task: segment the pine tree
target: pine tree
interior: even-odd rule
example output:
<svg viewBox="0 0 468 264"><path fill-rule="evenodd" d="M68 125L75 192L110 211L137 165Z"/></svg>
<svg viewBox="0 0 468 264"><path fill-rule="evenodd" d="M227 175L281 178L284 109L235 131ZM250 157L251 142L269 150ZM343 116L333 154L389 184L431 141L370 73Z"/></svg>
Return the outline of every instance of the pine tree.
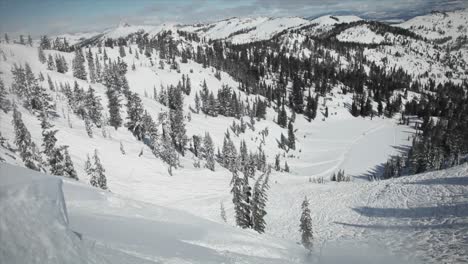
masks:
<svg viewBox="0 0 468 264"><path fill-rule="evenodd" d="M21 157L26 167L34 170L41 171L43 170L43 166L41 157L35 143L32 141L30 133L27 129L22 120L21 114L14 105L13 112L13 118L12 122L15 130L15 143L18 148Z"/></svg>
<svg viewBox="0 0 468 264"><path fill-rule="evenodd" d="M47 59L47 69L53 71L58 69L56 68L54 60L51 54L50 53Z"/></svg>
<svg viewBox="0 0 468 264"><path fill-rule="evenodd" d="M235 218L237 226L244 228L250 228L250 220L246 218L246 213L244 209L246 208L244 193L244 181L239 176L237 171L232 172L233 175L231 181L232 189L231 187L231 192L233 196L232 201L234 205Z"/></svg>
<svg viewBox="0 0 468 264"><path fill-rule="evenodd" d="M286 127L287 123L287 114L285 109L284 104L282 104L281 109L280 111L279 109L278 115L277 122L280 127Z"/></svg>
<svg viewBox="0 0 468 264"><path fill-rule="evenodd" d="M32 38L29 34L28 36L28 45L32 47L33 43Z"/></svg>
<svg viewBox="0 0 468 264"><path fill-rule="evenodd" d="M95 66L92 52L90 48L89 49L86 55L88 64L89 76L90 81L91 83L95 83L97 81L96 74Z"/></svg>
<svg viewBox="0 0 468 264"><path fill-rule="evenodd" d="M91 179L91 185L98 187L104 190L108 190L107 184L107 180L105 174L104 175L105 170L102 165L99 158L97 149L96 148L94 155L94 166L92 172L93 170L93 176ZM95 182L95 184L92 183Z"/></svg>
<svg viewBox="0 0 468 264"><path fill-rule="evenodd" d="M84 116L85 128L87 133L90 138L93 138L93 135L92 124L89 116L87 112Z"/></svg>
<svg viewBox="0 0 468 264"><path fill-rule="evenodd" d="M65 176L72 179L78 180L78 177L76 171L75 171L73 163L69 154L68 149L66 146L64 149L64 158L65 156L64 165L64 176Z"/></svg>
<svg viewBox="0 0 468 264"><path fill-rule="evenodd" d="M226 223L227 221L226 213L224 207L223 203L221 201L220 206L220 216L222 220Z"/></svg>
<svg viewBox="0 0 468 264"><path fill-rule="evenodd" d="M293 104L295 112L300 113L304 112L303 111L303 85L302 81L298 78L297 77L293 79L292 96Z"/></svg>
<svg viewBox="0 0 468 264"><path fill-rule="evenodd" d="M196 92L195 95L195 108L197 115L200 111L200 107L201 109L200 103L200 99L198 95L198 92Z"/></svg>
<svg viewBox="0 0 468 264"><path fill-rule="evenodd" d="M236 170L237 170L237 151L230 137L229 132L227 132L224 139L223 143L222 152L223 166L232 172Z"/></svg>
<svg viewBox="0 0 468 264"><path fill-rule="evenodd" d="M4 111L7 114L10 109L10 103L8 99L7 98L7 91L5 88L5 86L3 81L0 77L0 109Z"/></svg>
<svg viewBox="0 0 468 264"><path fill-rule="evenodd" d="M119 54L121 58L125 57L126 55L126 53L123 45L120 45L119 48Z"/></svg>
<svg viewBox="0 0 468 264"><path fill-rule="evenodd" d="M83 80L87 80L87 75L86 70L84 64L85 61L84 56L81 49L79 48L78 47L75 51L75 56L72 62L73 74L73 76L79 79Z"/></svg>
<svg viewBox="0 0 468 264"><path fill-rule="evenodd" d="M169 87L169 109L170 107L169 115L171 127L172 134L171 134L174 145L179 152L184 156L186 141L187 142L185 125L183 111L183 99L182 90L173 86Z"/></svg>
<svg viewBox="0 0 468 264"><path fill-rule="evenodd" d="M7 33L5 33L4 36L5 41L8 45L9 43L9 37Z"/></svg>
<svg viewBox="0 0 468 264"><path fill-rule="evenodd" d="M290 119L288 126L288 146L289 148L294 150L295 148L295 137L293 125Z"/></svg>
<svg viewBox="0 0 468 264"><path fill-rule="evenodd" d="M252 217L252 228L260 233L264 233L266 225L264 218L267 213L265 210L267 199L267 193L266 193L269 188L268 182L269 180L269 170L263 174L259 176L254 186L254 189L252 197L252 207L251 211Z"/></svg>
<svg viewBox="0 0 468 264"><path fill-rule="evenodd" d="M114 89L110 87L108 87L106 93L106 94L108 98L109 120L109 124L115 128L116 130L121 126L123 121L120 114L120 106L121 106L120 102L121 100L118 92Z"/></svg>
<svg viewBox="0 0 468 264"><path fill-rule="evenodd" d="M280 154L277 154L275 157L275 169L276 171L280 171L281 170L280 161Z"/></svg>
<svg viewBox="0 0 468 264"><path fill-rule="evenodd" d="M145 128L143 124L143 119L144 111L142 103L137 93L131 93L128 98L127 103L127 116L128 122L127 120L126 126L138 140L142 140L145 134Z"/></svg>
<svg viewBox="0 0 468 264"><path fill-rule="evenodd" d="M205 166L207 168L213 171L215 170L214 148L213 142L209 133L207 132L205 135L203 142L203 148L206 161Z"/></svg>
<svg viewBox="0 0 468 264"><path fill-rule="evenodd" d="M86 159L84 168L86 173L90 179L90 184L94 187L98 187L96 174L94 172L94 167L91 162L91 160L89 154L87 154L87 159Z"/></svg>
<svg viewBox="0 0 468 264"><path fill-rule="evenodd" d="M47 59L45 55L44 51L39 45L38 50L38 54L39 60L42 64L46 63Z"/></svg>
<svg viewBox="0 0 468 264"><path fill-rule="evenodd" d="M90 85L85 96L85 107L89 116L89 117L94 124L99 128L102 124L102 113L103 107L100 101L100 97L95 94L95 91Z"/></svg>
<svg viewBox="0 0 468 264"><path fill-rule="evenodd" d="M308 251L312 250L312 245L313 247L312 241L313 237L312 228L312 221L310 213L309 204L307 197L305 197L301 207L302 208L302 212L300 220L300 225L301 239L301 243Z"/></svg>

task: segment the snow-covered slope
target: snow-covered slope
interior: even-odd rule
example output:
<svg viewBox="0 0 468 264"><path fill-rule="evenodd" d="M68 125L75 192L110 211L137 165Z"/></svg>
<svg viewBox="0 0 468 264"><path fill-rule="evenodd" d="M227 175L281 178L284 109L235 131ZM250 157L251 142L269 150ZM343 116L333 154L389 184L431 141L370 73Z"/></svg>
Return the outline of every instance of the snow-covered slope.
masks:
<svg viewBox="0 0 468 264"><path fill-rule="evenodd" d="M460 37L464 37L468 35L468 8L451 12L434 12L428 15L419 16L399 24L400 27L408 29L430 40L439 40L447 38L452 41L456 40Z"/></svg>
<svg viewBox="0 0 468 264"><path fill-rule="evenodd" d="M353 42L367 44L378 44L383 43L385 39L384 36L377 34L368 27L370 26L363 24L365 25L361 25L347 29L340 33L337 37L338 40L344 42Z"/></svg>
<svg viewBox="0 0 468 264"><path fill-rule="evenodd" d="M182 212L126 199L109 192L101 192L94 188L70 181L58 177L45 175L26 169L0 163L0 210L0 241L2 245L0 252L0 263L302 263L307 256L306 252L297 245L253 232L245 232L227 225L210 222Z"/></svg>
<svg viewBox="0 0 468 264"><path fill-rule="evenodd" d="M263 40L268 40L276 34L284 30L300 26L309 24L310 21L297 17L288 17L270 18L266 17L246 18L237 18L237 17L205 25L197 26L190 26L182 27L181 30L192 32L196 32L201 36L207 39L225 39L235 44L239 44Z"/></svg>

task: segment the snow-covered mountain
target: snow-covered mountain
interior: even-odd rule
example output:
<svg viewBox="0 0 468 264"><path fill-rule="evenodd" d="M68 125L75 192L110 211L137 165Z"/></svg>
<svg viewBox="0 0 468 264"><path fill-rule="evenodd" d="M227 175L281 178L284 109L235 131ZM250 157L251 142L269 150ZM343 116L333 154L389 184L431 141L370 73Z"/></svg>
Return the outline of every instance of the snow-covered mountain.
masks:
<svg viewBox="0 0 468 264"><path fill-rule="evenodd" d="M0 138L0 245L0 262L112 263L340 263L353 260L357 263L458 262L468 261L466 200L468 171L466 166L465 129L468 52L462 28L467 10L418 17L398 25L390 25L353 16L325 16L310 20L297 17L279 17L231 18L207 24L181 25L171 24L135 26L124 23L103 32L57 36L67 38L69 46L50 44L46 37L31 45L2 41L0 47ZM300 219L305 195L309 199L313 232L313 246L310 254L301 245ZM265 210L251 218L264 220L264 228L239 228L237 199L249 199L247 210ZM49 175L68 175L71 165L79 180ZM53 152L47 149L51 133L56 140ZM42 173L21 168L36 165L42 165ZM96 183L97 170L105 174L105 182ZM236 188L242 189L241 198L235 196ZM418 171L442 170L413 175ZM440 41L450 35L452 40Z"/></svg>

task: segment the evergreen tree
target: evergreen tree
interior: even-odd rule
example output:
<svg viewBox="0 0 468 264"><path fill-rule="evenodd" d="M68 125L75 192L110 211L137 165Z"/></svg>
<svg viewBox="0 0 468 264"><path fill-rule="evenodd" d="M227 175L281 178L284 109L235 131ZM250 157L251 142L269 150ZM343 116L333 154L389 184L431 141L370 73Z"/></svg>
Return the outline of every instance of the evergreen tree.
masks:
<svg viewBox="0 0 468 264"><path fill-rule="evenodd" d="M121 100L118 91L110 87L107 87L106 96L107 94L108 99L109 119L109 124L115 128L116 130L121 126L123 121L120 114Z"/></svg>
<svg viewBox="0 0 468 264"><path fill-rule="evenodd" d="M103 107L100 101L100 97L95 94L95 91L90 85L85 96L85 106L89 117L94 124L99 128L102 124L102 113Z"/></svg>
<svg viewBox="0 0 468 264"><path fill-rule="evenodd" d="M121 58L125 57L126 55L126 53L123 45L120 45L119 48L119 54Z"/></svg>
<svg viewBox="0 0 468 264"><path fill-rule="evenodd" d="M220 206L220 216L222 220L226 223L227 221L226 213L224 207L223 203L221 201Z"/></svg>
<svg viewBox="0 0 468 264"><path fill-rule="evenodd" d="M99 158L97 149L96 148L94 155L94 166L92 172L93 170L93 176L91 179L91 185L92 185L96 187L102 188L100 189L106 190L108 189L107 184L107 180L105 174L104 175L105 170L102 165ZM93 185L93 181L94 182L96 183Z"/></svg>
<svg viewBox="0 0 468 264"><path fill-rule="evenodd" d="M91 83L95 83L97 81L96 74L95 66L92 52L90 48L89 49L86 55L88 64L89 76L90 81Z"/></svg>
<svg viewBox="0 0 468 264"><path fill-rule="evenodd" d="M302 82L298 77L294 78L292 90L292 99L294 110L298 113L302 113L303 111L303 84Z"/></svg>
<svg viewBox="0 0 468 264"><path fill-rule="evenodd" d="M53 58L51 54L50 53L47 59L47 69L53 71L57 69L55 65L55 63Z"/></svg>
<svg viewBox="0 0 468 264"><path fill-rule="evenodd" d="M295 148L295 137L293 125L290 119L288 126L288 146L289 148L294 150Z"/></svg>
<svg viewBox="0 0 468 264"><path fill-rule="evenodd" d="M4 84L3 80L0 77L0 109L3 110L7 114L10 109L10 103L8 99L7 98L7 91Z"/></svg>
<svg viewBox="0 0 468 264"><path fill-rule="evenodd" d="M28 45L32 47L33 43L32 38L29 34L28 36Z"/></svg>
<svg viewBox="0 0 468 264"><path fill-rule="evenodd" d="M38 54L39 60L42 64L46 63L47 59L45 55L44 51L39 45L38 50Z"/></svg>
<svg viewBox="0 0 468 264"><path fill-rule="evenodd" d="M258 232L263 233L265 229L266 225L264 218L267 213L265 210L267 199L267 193L266 193L269 188L268 182L269 180L269 171L268 171L259 176L254 186L254 189L252 197L252 207L251 211L252 217L252 228Z"/></svg>
<svg viewBox="0 0 468 264"><path fill-rule="evenodd" d="M284 104L282 104L281 109L280 111L279 109L278 115L277 122L280 127L286 127L287 123L287 114L285 109Z"/></svg>
<svg viewBox="0 0 468 264"><path fill-rule="evenodd" d="M84 116L85 128L87 133L90 138L93 138L93 135L92 124L88 113L87 112Z"/></svg>
<svg viewBox="0 0 468 264"><path fill-rule="evenodd" d="M230 137L229 133L228 131L225 135L224 142L223 140L222 154L223 166L232 172L236 170L237 170L237 151Z"/></svg>
<svg viewBox="0 0 468 264"><path fill-rule="evenodd" d="M87 80L87 75L84 63L85 61L83 53L81 49L79 48L78 47L75 51L75 56L72 62L73 74L73 76L79 79L83 80Z"/></svg>
<svg viewBox="0 0 468 264"><path fill-rule="evenodd" d="M171 135L174 145L179 152L184 156L186 141L187 141L186 136L186 132L183 111L183 99L182 90L173 86L169 87L169 97L168 99L170 111L169 110L169 115L171 127L171 131L172 131Z"/></svg>
<svg viewBox="0 0 468 264"><path fill-rule="evenodd" d="M38 150L35 143L32 141L30 133L27 129L22 120L21 114L14 105L13 112L13 118L12 122L15 130L15 143L18 148L21 157L26 167L35 170L39 171L43 171L42 159L41 158Z"/></svg>
<svg viewBox="0 0 468 264"><path fill-rule="evenodd" d="M64 164L64 176L73 179L78 180L78 177L76 171L75 171L73 163L69 154L68 149L66 146L64 149L64 159L65 157Z"/></svg>
<svg viewBox="0 0 468 264"><path fill-rule="evenodd" d="M307 197L305 197L301 207L302 208L302 212L300 220L300 225L301 239L301 243L308 251L312 250L312 245L313 247L312 241L313 237L312 228L312 221L310 213L309 204Z"/></svg>
<svg viewBox="0 0 468 264"><path fill-rule="evenodd" d="M131 93L127 101L127 116L128 122L127 120L126 126L138 140L142 140L146 132L143 123L143 119L144 111L142 103L140 97L135 93Z"/></svg>
<svg viewBox="0 0 468 264"><path fill-rule="evenodd" d="M207 132L205 135L203 142L203 148L206 161L205 166L207 168L213 171L215 170L214 148L213 142L209 133Z"/></svg>
<svg viewBox="0 0 468 264"><path fill-rule="evenodd" d="M91 162L91 160L89 154L87 154L87 159L86 159L84 168L86 173L90 179L90 184L94 187L98 187L97 182L97 178L94 172L94 167Z"/></svg>

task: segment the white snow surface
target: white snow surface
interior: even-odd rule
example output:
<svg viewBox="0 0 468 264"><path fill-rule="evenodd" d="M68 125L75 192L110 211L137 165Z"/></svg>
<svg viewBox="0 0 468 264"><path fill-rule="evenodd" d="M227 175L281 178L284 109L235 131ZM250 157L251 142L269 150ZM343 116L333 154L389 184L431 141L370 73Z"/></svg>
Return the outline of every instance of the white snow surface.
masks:
<svg viewBox="0 0 468 264"><path fill-rule="evenodd" d="M396 26L408 29L428 39L433 40L450 37L451 41L455 41L458 37L468 36L468 8L450 12L436 12L426 15L418 16L402 23Z"/></svg>
<svg viewBox="0 0 468 264"><path fill-rule="evenodd" d="M96 127L93 138L88 137L82 120L70 113L71 129L65 115L68 106L60 93L50 92L56 101L58 117L52 120L57 130L58 144L67 145L80 178L79 182L64 181L63 187L58 179L1 164L0 185L1 200L0 229L0 242L9 241L7 250L0 251L0 263L30 263L35 261L13 253L28 245L28 239L53 250L30 255L40 256L38 262L64 263L62 251L70 251L90 263L258 263L296 263L304 261L305 252L294 244L301 239L298 229L301 200L307 195L311 201L314 230L314 258L321 256L321 263L335 263L333 258L341 257L345 260L362 255L370 257L355 263L379 263L372 257L395 255L403 256L404 262L419 261L430 263L467 261L467 231L466 200L467 194L466 165L450 170L379 182L366 182L367 177L378 172L389 156L402 152L411 142L413 128L400 125L393 119L352 117L348 110L352 100L352 94L342 95L337 85L331 95L321 99L317 118L310 123L298 114L295 122L297 150L286 152L278 148L277 140L288 131L275 124L276 113L268 108L266 120L256 121L255 128L237 136L231 134L236 147L244 139L252 152L261 145L269 163L273 163L276 154L281 154L281 165L288 162L292 172L273 172L269 194L266 236L234 228L234 214L229 191L230 173L217 163L215 172L192 166L197 159L190 153L180 159L182 167L169 176L166 165L156 157L124 127L117 130L107 127L112 137L104 138ZM159 94L161 85L178 84L182 74L189 74L193 92L184 98L184 112L189 113L189 107L194 107L194 96L204 80L214 93L224 84L231 86L243 99L251 101L256 97L237 91L238 83L223 71L221 80L214 78L214 68L205 68L192 61L180 65L180 73L166 67L159 70L159 57L153 53L154 66L144 55L137 59L126 49L127 56L122 59L130 66L135 62L136 70L127 73L130 89L141 96L145 107L154 119L167 108L152 99L154 86ZM286 28L302 25L299 19L286 23L279 19L258 18L249 20L232 19L209 26L194 26L190 29L211 38L225 38L241 29L252 29L231 36L231 40L240 42L269 37ZM0 52L7 60L0 63L1 77L8 88L12 82L11 67L16 63L29 63L34 73L49 75L55 83L75 82L86 89L91 85L101 98L103 106L107 105L104 86L73 78L71 71L65 74L49 71L38 61L36 48L12 44L0 44ZM436 53L421 41L406 45L364 50L369 59L381 64L386 53L386 63L404 67L417 76L433 66L431 74L443 74L447 68L437 62L428 66L427 57ZM225 132L235 119L221 116L213 117L192 113L185 119L188 137L210 133L217 148L221 148ZM112 194L87 187L89 180L84 171L85 156L92 153L98 148ZM38 118L19 106L33 140L40 146L42 136ZM11 112L0 112L0 131L10 145L15 146ZM329 183L329 176L341 168L354 179L351 183ZM0 157L12 164L22 166L20 159L10 150L0 148ZM118 30L108 32L108 36L122 36L140 27L121 25ZM14 208L27 204L47 208L48 213L33 209L28 212ZM24 218L24 224L31 224L31 232L23 232L15 222L15 218ZM222 222L219 211L221 201L225 206L228 219L227 223ZM116 60L119 49L105 48L109 57ZM46 51L46 55L57 53L64 55L70 65L74 54ZM325 184L310 183L309 178L325 178ZM270 131L263 141L259 132L266 128ZM37 237L57 239L48 244ZM127 153L123 156L119 150L121 141ZM324 118L325 102L331 116ZM157 32L162 28L151 27L145 30ZM265 35L256 35L255 31L260 29ZM44 233L34 233L36 227ZM22 244L10 244L18 239ZM9 95L10 99L18 101L15 96ZM396 53L413 55L402 57ZM339 257L332 252L343 252ZM82 234L81 240L74 232Z"/></svg>
<svg viewBox="0 0 468 264"><path fill-rule="evenodd" d="M361 25L347 29L340 33L337 37L338 40L344 42L353 42L367 44L379 44L383 42L384 42L385 38L381 35L377 34L368 27L368 25Z"/></svg>
<svg viewBox="0 0 468 264"><path fill-rule="evenodd" d="M297 17L288 17L270 18L266 17L244 18L239 18L235 17L235 18L228 19L204 25L196 26L192 26L181 27L182 31L196 32L201 36L206 38L215 40L218 39L225 39L233 43L238 44L270 39L276 34L284 30L308 24L311 22L307 20Z"/></svg>

